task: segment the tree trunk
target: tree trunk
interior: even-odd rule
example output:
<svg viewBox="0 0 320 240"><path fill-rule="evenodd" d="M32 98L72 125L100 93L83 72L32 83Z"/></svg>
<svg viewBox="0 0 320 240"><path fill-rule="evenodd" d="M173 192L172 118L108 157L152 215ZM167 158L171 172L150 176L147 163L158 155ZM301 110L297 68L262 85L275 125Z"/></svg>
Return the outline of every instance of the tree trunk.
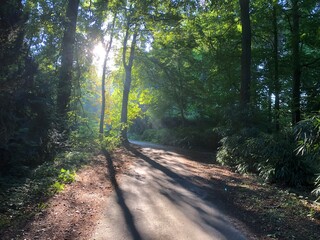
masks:
<svg viewBox="0 0 320 240"><path fill-rule="evenodd" d="M101 92L102 96L101 111L100 120L99 133L102 134L103 134L104 130L104 126L105 110L106 101L105 94L105 79L106 75L107 61L107 53L104 59L103 66L102 81Z"/></svg>
<svg viewBox="0 0 320 240"><path fill-rule="evenodd" d="M129 95L131 86L132 76L132 69L134 57L136 42L137 37L137 33L136 31L134 32L132 41L131 46L129 60L127 65L126 60L126 55L127 45L129 34L129 24L128 24L123 46L123 61L125 72L125 79L124 86L122 103L121 120L122 125L121 134L121 141L125 144L129 143L128 142L127 131L128 127L127 125L128 105Z"/></svg>
<svg viewBox="0 0 320 240"><path fill-rule="evenodd" d="M76 27L78 10L79 4L79 0L69 0L66 12L66 20L63 39L62 40L61 67L60 72L60 77L58 85L57 100L57 113L64 121L67 117L67 113L69 109L69 105L71 96L72 82L72 75L73 55Z"/></svg>
<svg viewBox="0 0 320 240"><path fill-rule="evenodd" d="M122 103L121 120L122 125L121 134L121 140L123 143L127 143L128 142L127 131L127 121L128 107L129 93L130 91L132 78L131 73L131 69L126 69L125 72L125 81L124 86Z"/></svg>
<svg viewBox="0 0 320 240"><path fill-rule="evenodd" d="M114 32L114 28L116 17L116 15L115 14L113 21L111 30L110 37L104 60L103 65L102 84L101 92L102 94L101 114L100 119L100 124L99 133L102 134L103 134L104 130L104 126L105 110L106 101L105 94L105 80L107 67L107 63L109 55L112 45Z"/></svg>
<svg viewBox="0 0 320 240"><path fill-rule="evenodd" d="M300 105L300 95L301 75L300 54L299 45L300 41L299 30L299 21L300 17L299 12L298 0L293 0L292 3L292 55L293 77L292 100L292 124L294 125L300 121L301 120Z"/></svg>
<svg viewBox="0 0 320 240"><path fill-rule="evenodd" d="M268 122L271 126L272 124L272 90L270 86L269 85L268 94Z"/></svg>
<svg viewBox="0 0 320 240"><path fill-rule="evenodd" d="M242 33L242 44L241 67L241 79L240 100L240 106L246 109L248 104L250 103L250 94L251 72L251 28L249 10L249 0L239 0L240 6L241 15Z"/></svg>
<svg viewBox="0 0 320 240"><path fill-rule="evenodd" d="M273 25L274 45L273 53L274 63L274 78L275 98L275 107L274 105L275 113L275 128L277 132L280 130L279 116L280 112L280 102L279 98L280 92L279 71L279 66L278 47L278 34L277 15L277 2L275 2L273 8Z"/></svg>

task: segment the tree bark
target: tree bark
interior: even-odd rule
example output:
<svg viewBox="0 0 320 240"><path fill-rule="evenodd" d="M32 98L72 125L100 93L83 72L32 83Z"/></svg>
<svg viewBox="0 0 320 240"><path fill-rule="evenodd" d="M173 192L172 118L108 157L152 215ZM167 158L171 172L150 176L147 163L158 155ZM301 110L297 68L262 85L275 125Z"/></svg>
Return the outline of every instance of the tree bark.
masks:
<svg viewBox="0 0 320 240"><path fill-rule="evenodd" d="M300 98L301 98L300 94L301 76L300 53L299 45L300 41L300 35L299 37L300 32L299 27L300 16L299 11L299 0L293 0L292 3L292 58L293 74L292 103L292 124L294 125L300 121L301 120L300 103Z"/></svg>
<svg viewBox="0 0 320 240"><path fill-rule="evenodd" d="M74 48L76 27L78 11L79 4L79 0L69 0L66 12L66 20L63 39L62 40L61 64L60 75L58 86L57 97L57 110L58 116L65 120L67 117L67 113L69 109L70 97L71 99L72 79L73 53Z"/></svg>
<svg viewBox="0 0 320 240"><path fill-rule="evenodd" d="M267 107L268 105L268 122L271 126L272 122L272 90L270 86L269 85L268 94L268 100L267 105L268 103Z"/></svg>
<svg viewBox="0 0 320 240"><path fill-rule="evenodd" d="M106 76L107 60L107 53L104 59L103 65L102 82L101 90L102 98L101 109L100 122L99 129L99 133L102 134L104 133L104 127L105 109L106 102L105 93L105 80Z"/></svg>
<svg viewBox="0 0 320 240"><path fill-rule="evenodd" d="M241 78L240 101L240 105L246 110L247 106L250 102L250 94L251 72L251 28L249 8L249 0L239 0L240 6L241 15L242 33L242 43L241 66Z"/></svg>
<svg viewBox="0 0 320 240"><path fill-rule="evenodd" d="M110 34L110 38L108 43L104 60L103 65L102 84L101 92L102 94L102 98L101 111L100 120L99 133L103 135L104 129L105 109L106 103L105 92L105 82L107 66L107 63L109 55L112 45L114 32L114 28L116 17L116 15L115 14L113 21Z"/></svg>
<svg viewBox="0 0 320 240"><path fill-rule="evenodd" d="M135 51L136 42L137 38L137 31L134 32L132 40L128 64L126 62L126 56L127 46L129 35L129 23L128 23L124 40L123 47L123 61L125 72L125 79L124 86L122 103L121 120L122 127L121 132L121 139L124 144L128 143L127 131L128 127L127 125L128 105L129 95L131 86L132 76L132 69Z"/></svg>
<svg viewBox="0 0 320 240"><path fill-rule="evenodd" d="M278 33L277 14L277 2L275 2L273 8L273 27L274 47L273 51L274 65L274 78L275 98L275 107L274 105L275 113L275 128L277 132L280 130L279 116L280 112L280 101L279 97L280 93L279 71L279 65L278 46Z"/></svg>

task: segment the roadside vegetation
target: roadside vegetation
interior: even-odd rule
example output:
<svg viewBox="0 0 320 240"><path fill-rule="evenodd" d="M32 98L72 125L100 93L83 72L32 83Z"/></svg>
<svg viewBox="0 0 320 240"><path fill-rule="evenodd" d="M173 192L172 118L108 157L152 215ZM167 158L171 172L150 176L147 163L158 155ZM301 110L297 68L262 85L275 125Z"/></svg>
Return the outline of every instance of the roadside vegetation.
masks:
<svg viewBox="0 0 320 240"><path fill-rule="evenodd" d="M285 190L291 188L300 191L316 202L320 201L320 31L320 7L318 1L296 0L279 1L245 0L234 1L166 0L162 1L68 0L5 0L1 5L0 16L0 232L20 219L27 219L40 209L45 208L47 199L64 189L65 185L74 181L78 169L87 164L100 149L116 150L119 145L127 145L130 139L134 139L193 149L216 152L217 160L220 164L242 174L254 174L268 184L273 184Z"/></svg>
<svg viewBox="0 0 320 240"><path fill-rule="evenodd" d="M68 146L64 146L53 158L37 166L32 167L25 165L18 164L10 169L10 173L5 173L0 176L0 187L1 191L0 196L0 234L8 228L18 229L32 219L34 215L44 210L47 206L47 200L53 196L63 191L66 185L75 181L76 173L81 167L89 164L93 156L99 152L100 146L93 137L83 136L78 133L73 133Z"/></svg>

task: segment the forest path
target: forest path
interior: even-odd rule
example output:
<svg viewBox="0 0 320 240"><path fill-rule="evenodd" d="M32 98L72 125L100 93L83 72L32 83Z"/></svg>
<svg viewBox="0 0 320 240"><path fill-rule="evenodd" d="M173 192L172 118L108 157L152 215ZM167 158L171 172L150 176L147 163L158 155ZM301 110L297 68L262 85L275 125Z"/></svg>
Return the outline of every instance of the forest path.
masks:
<svg viewBox="0 0 320 240"><path fill-rule="evenodd" d="M104 212L101 216L91 238L96 240L105 239L115 240L126 239L153 239L157 240L164 239L172 240L191 239L199 239L203 240L210 239L246 239L243 235L231 224L217 206L223 205L219 199L218 192L213 192L203 174L203 170L197 166L204 165L191 159L205 162L213 158L212 153L204 153L187 151L159 145L139 142L133 142L129 149L133 163L121 176L121 180L118 184L111 156L106 153L109 174L114 190L107 200Z"/></svg>

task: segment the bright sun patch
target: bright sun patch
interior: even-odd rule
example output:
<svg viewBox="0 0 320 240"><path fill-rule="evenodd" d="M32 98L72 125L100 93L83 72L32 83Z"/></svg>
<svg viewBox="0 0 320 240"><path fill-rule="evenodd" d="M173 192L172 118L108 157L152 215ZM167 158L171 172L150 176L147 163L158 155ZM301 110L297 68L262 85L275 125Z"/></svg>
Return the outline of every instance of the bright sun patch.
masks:
<svg viewBox="0 0 320 240"><path fill-rule="evenodd" d="M92 51L93 55L93 63L96 68L99 75L103 74L102 73L103 68L103 64L106 54L106 50L103 45L102 43L99 43L94 46ZM115 61L116 50L117 48L116 47L120 44L115 41L112 43L116 46L112 46L108 55L107 68L108 71L112 71L117 69L117 65Z"/></svg>
<svg viewBox="0 0 320 240"><path fill-rule="evenodd" d="M92 52L93 54L93 62L96 67L99 74L103 73L102 72L103 64L106 53L106 51L102 43L98 43L100 44L95 45Z"/></svg>

